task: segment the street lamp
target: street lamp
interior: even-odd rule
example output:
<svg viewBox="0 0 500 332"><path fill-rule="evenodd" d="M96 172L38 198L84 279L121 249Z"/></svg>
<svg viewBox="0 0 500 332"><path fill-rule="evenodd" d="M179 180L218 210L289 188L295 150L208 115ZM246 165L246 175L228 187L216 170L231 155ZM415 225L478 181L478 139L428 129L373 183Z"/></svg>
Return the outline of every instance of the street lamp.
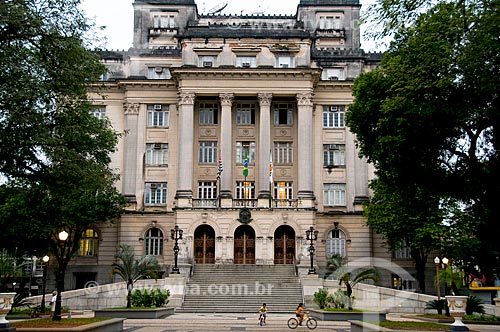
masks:
<svg viewBox="0 0 500 332"><path fill-rule="evenodd" d="M316 274L316 271L313 265L313 259L315 250L314 245L314 241L316 241L318 237L318 231L313 228L313 226L312 226L307 230L306 231L306 240L310 241L309 251L310 257L310 268L308 272L308 274Z"/></svg>
<svg viewBox="0 0 500 332"><path fill-rule="evenodd" d="M174 266L172 269L172 273L175 274L179 274L180 272L178 266L178 256L180 249L178 243L178 241L183 239L182 238L183 230L180 229L178 225L175 225L173 229L171 229L171 239L175 241L173 249L174 253Z"/></svg>
<svg viewBox="0 0 500 332"><path fill-rule="evenodd" d="M60 321L61 319L61 297L63 289L64 276L64 272L65 272L62 266L61 262L63 259L63 257L61 257L61 261L59 261L58 273L57 284L57 293L56 298L55 309L54 314L52 318L53 321ZM58 239L61 243L65 243L69 236L70 235L64 230L58 233ZM64 251L63 249L61 255L64 255Z"/></svg>
<svg viewBox="0 0 500 332"><path fill-rule="evenodd" d="M42 269L43 267L42 282L42 293L41 310L40 308L42 314L43 313L45 312L45 303L46 283L46 275L50 258L48 255L45 255L42 259L43 264Z"/></svg>
<svg viewBox="0 0 500 332"><path fill-rule="evenodd" d="M439 272L440 258L435 256L434 261L436 269L436 275L437 293L438 301L440 301L440 287Z"/></svg>

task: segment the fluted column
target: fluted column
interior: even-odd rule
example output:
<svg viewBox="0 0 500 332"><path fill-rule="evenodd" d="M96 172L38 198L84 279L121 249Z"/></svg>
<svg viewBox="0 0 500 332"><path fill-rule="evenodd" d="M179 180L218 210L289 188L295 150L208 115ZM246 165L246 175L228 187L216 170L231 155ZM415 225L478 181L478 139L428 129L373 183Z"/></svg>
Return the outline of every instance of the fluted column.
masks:
<svg viewBox="0 0 500 332"><path fill-rule="evenodd" d="M232 104L234 96L232 93L222 93L219 95L222 109L221 114L221 122L220 145L222 160L224 169L221 175L221 198L232 198L232 148Z"/></svg>
<svg viewBox="0 0 500 332"><path fill-rule="evenodd" d="M306 93L300 93L296 96L298 104L298 135L297 139L298 149L298 162L296 163L298 168L298 192L297 197L302 201L302 207L312 207L314 198L313 183L313 111L312 92L308 92Z"/></svg>
<svg viewBox="0 0 500 332"><path fill-rule="evenodd" d="M124 150L123 173L123 194L130 200L128 201L136 202L136 194L137 156L138 123L138 119L140 104L125 102L123 107L125 116L125 129L127 134L124 137Z"/></svg>
<svg viewBox="0 0 500 332"><path fill-rule="evenodd" d="M194 120L194 109L195 93L191 92L184 92L180 91L179 110L179 140L178 179L178 185L176 195L177 200L178 198L178 206L182 207L189 204L185 199L192 198L193 190L192 191L193 179L193 160Z"/></svg>
<svg viewBox="0 0 500 332"><path fill-rule="evenodd" d="M269 204L270 193L269 172L269 163L271 148L271 141L270 126L271 116L270 109L272 98L272 93L259 93L258 96L260 108L259 140L259 145L258 154L259 158L258 162L258 199L267 199L265 200L259 201L259 207L261 204Z"/></svg>

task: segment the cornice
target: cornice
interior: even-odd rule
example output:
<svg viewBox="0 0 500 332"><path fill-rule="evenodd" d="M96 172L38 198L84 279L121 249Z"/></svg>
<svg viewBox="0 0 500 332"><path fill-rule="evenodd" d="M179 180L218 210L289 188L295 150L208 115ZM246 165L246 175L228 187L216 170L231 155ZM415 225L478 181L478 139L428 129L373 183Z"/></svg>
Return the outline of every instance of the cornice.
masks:
<svg viewBox="0 0 500 332"><path fill-rule="evenodd" d="M222 79L226 80L247 78L248 79L269 79L273 80L277 79L296 80L302 80L306 79L316 81L318 81L321 74L321 70L312 68L299 68L289 69L267 68L212 68L208 69L195 67L197 68L179 68L171 69L172 76L177 80L192 79Z"/></svg>

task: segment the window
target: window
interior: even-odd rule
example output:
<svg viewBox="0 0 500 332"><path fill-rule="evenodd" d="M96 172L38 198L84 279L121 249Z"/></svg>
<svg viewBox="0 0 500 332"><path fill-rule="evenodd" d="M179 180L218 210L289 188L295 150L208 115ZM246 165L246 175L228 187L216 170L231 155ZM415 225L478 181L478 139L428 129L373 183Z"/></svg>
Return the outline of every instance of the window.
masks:
<svg viewBox="0 0 500 332"><path fill-rule="evenodd" d="M88 229L84 231L80 240L79 250L78 255L87 257L92 256L97 256L98 250L99 237L97 232L93 229Z"/></svg>
<svg viewBox="0 0 500 332"><path fill-rule="evenodd" d="M145 205L163 205L167 203L167 183L163 182L157 183L146 183L145 186L145 196L144 194Z"/></svg>
<svg viewBox="0 0 500 332"><path fill-rule="evenodd" d="M199 108L199 124L202 125L212 125L217 124L218 104L216 103L200 103Z"/></svg>
<svg viewBox="0 0 500 332"><path fill-rule="evenodd" d="M341 15L337 15L331 14L333 15L324 16L320 16L319 21L319 28L322 29L341 29L342 23L342 17Z"/></svg>
<svg viewBox="0 0 500 332"><path fill-rule="evenodd" d="M323 198L323 202L324 206L346 206L346 199L345 184L324 184Z"/></svg>
<svg viewBox="0 0 500 332"><path fill-rule="evenodd" d="M256 183L247 181L247 182L242 181L236 183L236 199L255 199L255 184Z"/></svg>
<svg viewBox="0 0 500 332"><path fill-rule="evenodd" d="M147 231L147 232L145 236L145 254L148 255L156 256L164 254L163 253L163 239L164 241L163 233L160 229L156 228L152 228Z"/></svg>
<svg viewBox="0 0 500 332"><path fill-rule="evenodd" d="M278 56L277 61L277 66L280 68L293 68L294 66L294 58L290 56Z"/></svg>
<svg viewBox="0 0 500 332"><path fill-rule="evenodd" d="M148 71L147 76L148 79L169 79L171 78L171 74L169 68L164 67L160 66L156 66L154 67L148 67Z"/></svg>
<svg viewBox="0 0 500 332"><path fill-rule="evenodd" d="M292 125L293 123L293 112L294 108L293 104L289 103L275 103L277 104L273 104L274 120L274 124L277 125Z"/></svg>
<svg viewBox="0 0 500 332"><path fill-rule="evenodd" d="M345 126L344 120L345 116L345 106L338 106L335 105L331 106L324 106L323 113L323 128L344 128Z"/></svg>
<svg viewBox="0 0 500 332"><path fill-rule="evenodd" d="M200 181L198 185L198 198L203 199L213 199L217 198L217 189L216 182L214 181Z"/></svg>
<svg viewBox="0 0 500 332"><path fill-rule="evenodd" d="M237 56L236 61L236 67L251 68L255 68L256 66L256 57L254 56Z"/></svg>
<svg viewBox="0 0 500 332"><path fill-rule="evenodd" d="M215 56L199 56L199 67L214 67L215 65Z"/></svg>
<svg viewBox="0 0 500 332"><path fill-rule="evenodd" d="M275 142L274 145L274 153L273 160L275 165L289 165L293 164L293 143L291 142Z"/></svg>
<svg viewBox="0 0 500 332"><path fill-rule="evenodd" d="M174 28L175 26L175 16L173 15L157 14L153 15L153 27L156 28Z"/></svg>
<svg viewBox="0 0 500 332"><path fill-rule="evenodd" d="M201 164L215 164L217 161L217 142L209 141L205 141L203 142L199 142L199 146L198 161Z"/></svg>
<svg viewBox="0 0 500 332"><path fill-rule="evenodd" d="M240 125L244 125L255 124L255 104L251 103L238 103L236 106L236 123Z"/></svg>
<svg viewBox="0 0 500 332"><path fill-rule="evenodd" d="M290 182L275 182L274 185L274 199L283 200L292 199L293 195L293 190L292 183Z"/></svg>
<svg viewBox="0 0 500 332"><path fill-rule="evenodd" d="M101 119L105 119L106 117L106 106L94 106L91 111L92 115L96 117L97 118Z"/></svg>
<svg viewBox="0 0 500 332"><path fill-rule="evenodd" d="M253 142L236 142L236 163L239 164L243 164L245 158L247 157L248 159L249 164L254 164L255 162L255 143Z"/></svg>
<svg viewBox="0 0 500 332"><path fill-rule="evenodd" d="M324 80L330 80L334 81L339 80L345 80L344 69L345 68L326 68L328 69L323 69L321 79Z"/></svg>
<svg viewBox="0 0 500 332"><path fill-rule="evenodd" d="M154 105L147 105L147 127L169 127L169 113L167 105L156 104Z"/></svg>
<svg viewBox="0 0 500 332"><path fill-rule="evenodd" d="M323 166L332 166L336 167L341 166L345 166L345 145L343 144L324 144L323 146L324 162Z"/></svg>
<svg viewBox="0 0 500 332"><path fill-rule="evenodd" d="M392 251L392 258L397 259L412 259L411 253L411 249L406 243L403 239L396 244L396 248Z"/></svg>
<svg viewBox="0 0 500 332"><path fill-rule="evenodd" d="M146 146L146 165L150 166L167 165L168 163L168 144L158 143L147 143Z"/></svg>
<svg viewBox="0 0 500 332"><path fill-rule="evenodd" d="M346 239L345 235L343 231L338 229L333 229L328 235L326 242L326 253L328 258L335 254L339 254L344 257L346 256Z"/></svg>

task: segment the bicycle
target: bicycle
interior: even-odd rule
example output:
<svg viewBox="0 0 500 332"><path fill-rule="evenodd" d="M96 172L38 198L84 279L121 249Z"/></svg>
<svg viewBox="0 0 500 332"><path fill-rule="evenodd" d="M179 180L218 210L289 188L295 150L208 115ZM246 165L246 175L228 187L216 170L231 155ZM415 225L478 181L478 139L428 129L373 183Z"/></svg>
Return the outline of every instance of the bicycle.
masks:
<svg viewBox="0 0 500 332"><path fill-rule="evenodd" d="M307 327L312 330L316 328L317 326L317 321L314 317L310 317L308 312L304 312L302 322L305 322ZM301 325L298 318L297 317L293 317L288 320L287 324L290 329L294 329L298 327L297 326Z"/></svg>

